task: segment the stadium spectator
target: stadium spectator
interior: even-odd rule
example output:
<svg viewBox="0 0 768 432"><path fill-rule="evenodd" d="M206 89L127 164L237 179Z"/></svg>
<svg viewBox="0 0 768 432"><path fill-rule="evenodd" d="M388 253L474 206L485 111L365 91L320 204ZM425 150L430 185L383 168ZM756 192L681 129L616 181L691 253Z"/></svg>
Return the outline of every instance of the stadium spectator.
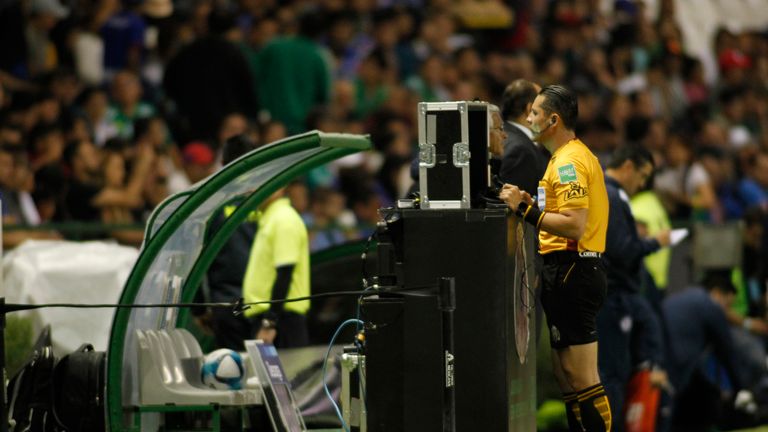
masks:
<svg viewBox="0 0 768 432"><path fill-rule="evenodd" d="M31 228L41 223L41 219L30 193L34 186L34 178L23 150L19 148L6 148L0 147L0 201L2 205L2 225L21 226L25 228L10 230L4 229L2 233L2 249L10 249L29 239L58 239L62 237L52 230L36 230Z"/></svg>
<svg viewBox="0 0 768 432"><path fill-rule="evenodd" d="M67 17L70 10L55 0L35 0L29 3L30 14L26 22L25 37L27 61L26 70L29 76L34 76L50 72L58 65L60 53L51 39L50 34L59 21Z"/></svg>
<svg viewBox="0 0 768 432"><path fill-rule="evenodd" d="M282 37L278 37L269 42L260 52L254 80L257 84L260 107L272 118L284 124L289 134L295 134L305 131L307 116L313 107L325 104L330 99L330 85L331 73L326 57L318 44L314 40L322 31L322 23L316 14L307 13L300 18L299 34L288 34Z"/></svg>
<svg viewBox="0 0 768 432"><path fill-rule="evenodd" d="M119 137L125 139L133 139L133 125L135 121L142 118L149 117L155 114L155 110L153 106L141 100L142 96L142 88L138 76L127 70L123 70L116 73L112 81L112 103L107 112L107 120L116 130Z"/></svg>
<svg viewBox="0 0 768 432"><path fill-rule="evenodd" d="M122 2L118 0L106 0L99 3L98 10L93 26L99 29L101 38L103 42L104 52L103 60L105 75L109 77L122 70L139 70L143 60L145 39L146 23L136 10L140 2Z"/></svg>
<svg viewBox="0 0 768 432"><path fill-rule="evenodd" d="M242 53L234 43L227 38L226 34L236 28L234 18L231 14L221 11L211 12L208 21L209 35L199 38L182 48L168 63L163 80L163 86L169 98L174 101L183 120L179 133L182 140L201 139L214 139L224 117L231 112L240 112L252 118L256 113L256 103L253 89L254 85L248 65Z"/></svg>
<svg viewBox="0 0 768 432"><path fill-rule="evenodd" d="M127 185L127 166L124 149L119 146L112 147L108 146L103 150L102 174L105 189L116 190L123 190ZM133 211L138 205L127 205L117 202L101 205L101 216L100 221L106 224L123 225L130 225L135 223L135 217ZM131 228L127 227L111 230L109 234L122 243L140 246L143 239L143 231L139 228ZM147 168L145 174L150 173Z"/></svg>
<svg viewBox="0 0 768 432"><path fill-rule="evenodd" d="M71 178L64 202L66 207L62 209L65 219L80 221L102 221L105 213L111 208L118 207L128 209L137 209L143 205L143 192L144 182L155 155L153 149L148 146L142 146L139 150L138 156L127 182L121 184L117 181L107 182L104 176L103 164L104 160L99 151L91 141L79 141L68 144L64 152L64 161L71 172Z"/></svg>
<svg viewBox="0 0 768 432"><path fill-rule="evenodd" d="M373 112L380 108L388 97L389 89L388 77L392 75L393 70L392 65L385 53L381 50L375 49L362 60L359 66L358 73L358 77L355 83L355 91L356 95L355 106L355 113L357 118L364 119Z"/></svg>
<svg viewBox="0 0 768 432"><path fill-rule="evenodd" d="M310 251L314 252L320 250L333 246L345 243L347 239L345 232L345 227L340 224L342 214L345 208L345 197L338 192L328 187L318 187L312 192L310 209L308 213L303 214L303 219L307 227L311 232L309 236L310 247Z"/></svg>
<svg viewBox="0 0 768 432"><path fill-rule="evenodd" d="M51 164L59 164L64 150L64 138L60 127L54 123L38 123L29 135L31 162L32 169L36 171L43 166Z"/></svg>
<svg viewBox="0 0 768 432"><path fill-rule="evenodd" d="M119 131L116 124L110 121L108 114L109 108L109 99L107 94L104 90L94 87L86 90L81 94L80 108L88 126L89 134L91 138L98 147L102 147L108 139L118 136Z"/></svg>
<svg viewBox="0 0 768 432"><path fill-rule="evenodd" d="M200 141L194 141L184 146L182 151L183 159L183 169L192 185L204 179L213 173L215 169L215 155L213 150L206 142Z"/></svg>
<svg viewBox="0 0 768 432"><path fill-rule="evenodd" d="M251 130L251 126L249 120L244 114L238 112L234 112L227 115L223 118L217 134L217 148L223 148L230 138L245 134ZM258 143L258 139L253 141Z"/></svg>

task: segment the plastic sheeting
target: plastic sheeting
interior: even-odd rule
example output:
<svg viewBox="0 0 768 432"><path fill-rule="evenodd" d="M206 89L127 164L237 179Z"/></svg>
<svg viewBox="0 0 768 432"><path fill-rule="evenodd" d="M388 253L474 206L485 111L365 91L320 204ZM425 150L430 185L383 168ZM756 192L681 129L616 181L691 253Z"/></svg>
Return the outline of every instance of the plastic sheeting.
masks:
<svg viewBox="0 0 768 432"><path fill-rule="evenodd" d="M674 4L676 21L681 30L686 54L698 58L703 64L707 81L713 83L718 75L718 65L713 43L716 32L720 28L725 28L734 33L740 33L746 31L763 31L768 24L768 9L764 0L675 0Z"/></svg>
<svg viewBox="0 0 768 432"><path fill-rule="evenodd" d="M93 241L89 242L43 241L29 240L5 255L2 260L3 281L0 291L8 303L36 304L53 303L118 303L125 282L138 255L138 249L107 242ZM88 342L94 345L95 350L107 350L114 308L88 309L58 308L48 308L14 313L33 317L34 333L39 332L45 324L51 324L53 345L57 354L71 352L83 343Z"/></svg>
<svg viewBox="0 0 768 432"><path fill-rule="evenodd" d="M291 383L292 390L297 404L308 428L332 427L337 428L341 426L329 399L324 392L322 377L322 368L327 346L310 346L299 348L283 349L279 350L279 355L286 374ZM343 351L343 345L335 345L329 357L326 379L330 392L338 402L341 391L341 367L339 358Z"/></svg>

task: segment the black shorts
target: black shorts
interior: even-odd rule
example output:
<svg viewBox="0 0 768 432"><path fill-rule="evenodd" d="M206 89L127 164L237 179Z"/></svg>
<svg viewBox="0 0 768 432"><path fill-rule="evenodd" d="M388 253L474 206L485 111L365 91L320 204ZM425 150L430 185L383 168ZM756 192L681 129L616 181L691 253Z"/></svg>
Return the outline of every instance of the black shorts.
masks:
<svg viewBox="0 0 768 432"><path fill-rule="evenodd" d="M598 340L596 320L597 314L605 299L607 291L607 282L602 260L598 257L581 257L577 252L554 252L544 255L541 302L545 312L550 333L550 345L556 349L594 342Z"/></svg>

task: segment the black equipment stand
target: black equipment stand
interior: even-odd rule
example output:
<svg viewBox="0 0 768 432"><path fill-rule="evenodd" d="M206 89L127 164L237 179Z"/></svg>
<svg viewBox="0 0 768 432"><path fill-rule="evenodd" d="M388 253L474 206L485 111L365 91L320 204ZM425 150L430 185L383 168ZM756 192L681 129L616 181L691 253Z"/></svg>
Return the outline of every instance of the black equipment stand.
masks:
<svg viewBox="0 0 768 432"><path fill-rule="evenodd" d="M444 277L440 278L438 298L438 306L441 311L442 319L442 339L444 355L444 378L443 403L443 432L456 432L455 396L454 353L455 353L453 332L454 328L455 292L455 282L454 278L448 278Z"/></svg>
<svg viewBox="0 0 768 432"><path fill-rule="evenodd" d="M498 432L535 430L536 385L534 348L527 350L532 328L528 324L532 301L518 299L529 290L520 282L517 253L525 245L518 242L518 236L526 234L518 220L508 217L504 209L431 210L395 209L379 232L377 277L381 285L391 287L361 301L361 315L366 322L366 355L367 431L372 432L393 432L417 430L421 432L468 432L473 431Z"/></svg>

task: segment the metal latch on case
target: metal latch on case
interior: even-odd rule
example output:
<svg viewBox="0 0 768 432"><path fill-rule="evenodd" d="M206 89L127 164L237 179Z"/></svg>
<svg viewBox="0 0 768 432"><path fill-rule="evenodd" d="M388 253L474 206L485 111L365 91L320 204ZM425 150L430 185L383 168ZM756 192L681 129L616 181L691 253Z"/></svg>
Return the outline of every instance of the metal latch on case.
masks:
<svg viewBox="0 0 768 432"><path fill-rule="evenodd" d="M419 145L419 167L433 168L436 163L436 148L434 144L428 143Z"/></svg>
<svg viewBox="0 0 768 432"><path fill-rule="evenodd" d="M471 156L468 143L463 143L459 142L454 144L453 149L453 163L455 167L464 167L469 166L470 156Z"/></svg>

